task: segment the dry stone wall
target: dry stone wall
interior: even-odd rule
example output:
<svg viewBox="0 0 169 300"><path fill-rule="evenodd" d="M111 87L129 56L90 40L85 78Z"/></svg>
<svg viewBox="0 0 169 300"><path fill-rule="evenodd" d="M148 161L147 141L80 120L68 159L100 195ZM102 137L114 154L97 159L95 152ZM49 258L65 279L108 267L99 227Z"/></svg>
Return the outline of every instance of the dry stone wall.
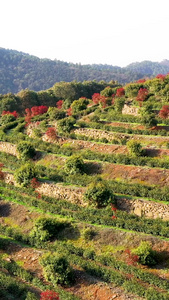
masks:
<svg viewBox="0 0 169 300"><path fill-rule="evenodd" d="M122 210L128 211L129 213L133 213L139 216L144 216L150 218L160 218L165 220L169 220L169 205L155 202L138 199L133 200L124 198L122 200L121 198L117 200L117 207ZM66 186L62 186L59 184L48 183L44 183L36 190L40 193L58 199L62 199L85 206L87 205L83 200L83 196L85 189L83 188L70 187ZM16 145L11 144L6 142L0 142L0 151L12 154L13 155L17 155ZM12 184L16 184L13 175L5 171L5 177L4 179L6 183ZM89 129L83 129L86 131ZM91 130L94 131L96 130Z"/></svg>
<svg viewBox="0 0 169 300"><path fill-rule="evenodd" d="M84 128L81 128L74 130L74 133L78 135L84 135L88 137L90 137L96 139L106 138L109 142L110 141L114 140L115 136L113 132L110 132L102 130L92 129Z"/></svg>
<svg viewBox="0 0 169 300"><path fill-rule="evenodd" d="M139 115L138 110L139 112L139 108L127 105L128 104L125 104L122 110L122 114L125 114L137 116Z"/></svg>
<svg viewBox="0 0 169 300"><path fill-rule="evenodd" d="M143 200L139 199L135 199L135 200L123 198L124 199L118 199L117 202L117 208L123 210L124 210L130 213L134 213L135 215L142 216L155 219L156 218L160 218L164 220L169 220L169 205L161 203L157 203L157 202Z"/></svg>
<svg viewBox="0 0 169 300"><path fill-rule="evenodd" d="M5 152L13 155L18 156L17 150L17 146L13 144L6 142L4 142L0 141L0 150L1 152Z"/></svg>
<svg viewBox="0 0 169 300"><path fill-rule="evenodd" d="M121 198L117 199L117 207L118 209L127 211L129 213L134 213L135 215L142 216L155 219L156 218L160 218L164 220L169 220L169 205L161 203L139 199L133 199L135 200L124 198ZM62 186L59 184L47 183L43 183L36 190L41 194L61 200L63 199L72 203L78 204L83 206L84 207L88 205L83 201L83 195L85 191L85 188L70 187L66 186ZM6 173L5 174L5 182L11 184L16 184L16 183L12 174Z"/></svg>
<svg viewBox="0 0 169 300"><path fill-rule="evenodd" d="M47 196L53 197L59 200L66 200L72 203L78 204L84 206L86 206L86 204L83 200L83 196L84 190L83 188L70 187L64 186L66 187L59 185L61 184L45 183L44 183L36 190L40 193Z"/></svg>

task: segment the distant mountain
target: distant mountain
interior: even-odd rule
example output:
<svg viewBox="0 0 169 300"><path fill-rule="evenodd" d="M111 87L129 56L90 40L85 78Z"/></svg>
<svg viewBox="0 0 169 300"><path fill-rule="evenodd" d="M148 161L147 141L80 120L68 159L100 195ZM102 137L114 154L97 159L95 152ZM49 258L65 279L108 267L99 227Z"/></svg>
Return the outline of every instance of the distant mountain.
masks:
<svg viewBox="0 0 169 300"><path fill-rule="evenodd" d="M139 63L134 63L124 68L116 66L97 64L85 65L69 63L57 60L42 59L19 51L0 48L0 94L5 94L10 92L14 93L27 88L31 90L37 91L49 89L51 87L57 82L63 81L68 82L75 80L78 81L87 81L94 80L99 81L103 80L107 82L112 81L116 81L122 84L137 80L146 76L153 76L159 73L169 73L169 61L165 60L160 63L158 63L147 61Z"/></svg>
<svg viewBox="0 0 169 300"><path fill-rule="evenodd" d="M166 59L161 62L155 62L149 61L137 62L129 64L125 69L127 69L131 71L144 74L144 76L155 76L158 74L165 74L169 72L169 60Z"/></svg>

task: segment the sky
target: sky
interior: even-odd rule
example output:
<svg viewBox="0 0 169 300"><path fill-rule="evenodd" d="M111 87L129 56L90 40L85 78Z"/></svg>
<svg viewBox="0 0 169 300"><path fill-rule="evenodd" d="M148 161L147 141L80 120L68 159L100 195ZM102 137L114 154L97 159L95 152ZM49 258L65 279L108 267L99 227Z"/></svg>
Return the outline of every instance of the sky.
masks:
<svg viewBox="0 0 169 300"><path fill-rule="evenodd" d="M86 64L108 64L123 67L133 62L138 62L146 60L157 61L161 61L169 58L169 0L104 0L0 0L0 47L10 49L21 51L42 58L56 59L67 62Z"/></svg>

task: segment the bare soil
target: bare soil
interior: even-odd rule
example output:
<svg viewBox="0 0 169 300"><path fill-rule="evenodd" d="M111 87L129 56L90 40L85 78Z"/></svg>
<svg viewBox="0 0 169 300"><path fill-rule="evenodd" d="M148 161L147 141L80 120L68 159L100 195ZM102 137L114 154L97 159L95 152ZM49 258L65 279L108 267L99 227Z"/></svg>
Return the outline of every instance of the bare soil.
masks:
<svg viewBox="0 0 169 300"><path fill-rule="evenodd" d="M102 166L102 175L105 179L109 180L113 180L114 179L122 181L124 180L130 183L138 183L142 184L163 186L169 185L169 170L165 169L160 169L144 167L131 166L125 165L121 165L106 163Z"/></svg>

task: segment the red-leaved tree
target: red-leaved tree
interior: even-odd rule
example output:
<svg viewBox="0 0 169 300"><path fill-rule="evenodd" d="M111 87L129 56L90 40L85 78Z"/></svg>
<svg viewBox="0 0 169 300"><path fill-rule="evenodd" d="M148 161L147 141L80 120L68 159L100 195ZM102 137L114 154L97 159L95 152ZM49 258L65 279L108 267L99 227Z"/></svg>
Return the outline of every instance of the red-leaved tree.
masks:
<svg viewBox="0 0 169 300"><path fill-rule="evenodd" d="M67 114L68 116L72 116L72 108L71 107L67 109Z"/></svg>
<svg viewBox="0 0 169 300"><path fill-rule="evenodd" d="M25 111L26 115L25 116L25 121L28 123L30 123L32 117L37 116L35 115L40 115L46 113L48 111L48 107L43 105L39 106L34 106L30 109L31 108L26 108Z"/></svg>
<svg viewBox="0 0 169 300"><path fill-rule="evenodd" d="M161 118L165 119L169 117L169 105L164 105L160 111L159 114L160 118Z"/></svg>
<svg viewBox="0 0 169 300"><path fill-rule="evenodd" d="M8 111L2 111L2 116L8 114L12 115L16 118L18 118L18 113L15 111L12 112Z"/></svg>
<svg viewBox="0 0 169 300"><path fill-rule="evenodd" d="M159 74L155 77L158 79L164 80L165 79L165 75L163 74Z"/></svg>
<svg viewBox="0 0 169 300"><path fill-rule="evenodd" d="M94 104L100 104L104 109L106 106L106 97L103 95L98 94L100 93L94 93L92 97L92 100Z"/></svg>
<svg viewBox="0 0 169 300"><path fill-rule="evenodd" d="M63 104L63 100L58 100L60 101L57 101L56 105L58 109L62 109Z"/></svg>
<svg viewBox="0 0 169 300"><path fill-rule="evenodd" d="M125 251L126 257L126 261L128 265L136 265L137 264L139 260L139 256L130 252L132 251L130 249L126 249Z"/></svg>
<svg viewBox="0 0 169 300"><path fill-rule="evenodd" d="M36 180L38 179L34 177L31 181L30 184L33 189L38 188L40 184L38 180Z"/></svg>
<svg viewBox="0 0 169 300"><path fill-rule="evenodd" d="M125 95L125 91L124 88L118 88L116 92L116 96L119 97L121 97Z"/></svg>
<svg viewBox="0 0 169 300"><path fill-rule="evenodd" d="M147 80L145 79L140 79L135 82L137 83L143 83Z"/></svg>
<svg viewBox="0 0 169 300"><path fill-rule="evenodd" d="M49 139L50 137L50 140L55 141L57 139L57 135L56 130L54 127L51 127L47 129L46 134Z"/></svg>
<svg viewBox="0 0 169 300"><path fill-rule="evenodd" d="M41 296L40 300L59 300L59 296L58 293L55 292L50 290L48 290L43 292L39 295Z"/></svg>
<svg viewBox="0 0 169 300"><path fill-rule="evenodd" d="M147 88L140 88L138 92L137 99L136 97L137 101L141 101L141 102L145 101L147 97L149 92Z"/></svg>

